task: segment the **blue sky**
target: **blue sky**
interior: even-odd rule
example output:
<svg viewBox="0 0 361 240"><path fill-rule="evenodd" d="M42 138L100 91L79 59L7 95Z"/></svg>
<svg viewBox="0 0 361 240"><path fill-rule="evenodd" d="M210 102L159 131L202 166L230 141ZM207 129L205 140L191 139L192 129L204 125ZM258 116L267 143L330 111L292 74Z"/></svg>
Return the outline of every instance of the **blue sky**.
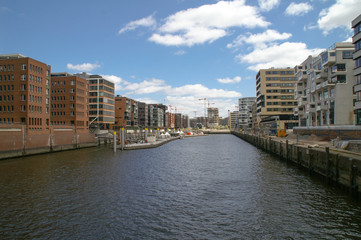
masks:
<svg viewBox="0 0 361 240"><path fill-rule="evenodd" d="M255 76L259 68L280 67L293 67L303 61L309 55L316 54L335 43L349 40L352 35L351 20L361 13L361 0L316 0L300 1L268 0L248 1L242 0L226 1L204 0L105 0L101 1L87 0L64 0L60 1L40 0L0 0L0 54L19 53L46 63L52 66L52 72L84 72L102 75L116 83L116 94L151 103L161 103L177 107L177 111L194 116L203 116L203 102L200 98L207 98L210 106L219 108L221 116L226 117L228 110L234 111L239 97L255 96Z"/></svg>

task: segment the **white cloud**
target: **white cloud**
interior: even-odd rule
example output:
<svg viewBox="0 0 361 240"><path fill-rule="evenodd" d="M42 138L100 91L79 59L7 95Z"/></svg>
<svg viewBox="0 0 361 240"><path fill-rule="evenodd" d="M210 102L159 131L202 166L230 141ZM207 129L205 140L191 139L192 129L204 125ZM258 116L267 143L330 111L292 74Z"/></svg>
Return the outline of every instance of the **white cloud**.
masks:
<svg viewBox="0 0 361 240"><path fill-rule="evenodd" d="M175 52L175 55L179 55L178 56L186 54L186 51L182 50L178 50L180 51Z"/></svg>
<svg viewBox="0 0 361 240"><path fill-rule="evenodd" d="M247 63L251 65L247 68L256 71L260 69L264 69L273 67L277 68L286 67L293 67L298 64L305 60L309 55L315 55L321 52L324 49L308 49L305 43L299 42L284 42L286 43L272 45L267 48L258 48L254 49L251 53L244 55L238 55L237 58L239 58L242 63Z"/></svg>
<svg viewBox="0 0 361 240"><path fill-rule="evenodd" d="M156 79L152 79L150 80L144 80L143 82L137 83L126 82L124 86L123 85L122 90L126 90L130 91L129 94L134 94L138 95L145 94L150 94L158 92L163 92L172 87L166 85L164 80Z"/></svg>
<svg viewBox="0 0 361 240"><path fill-rule="evenodd" d="M118 33L119 34L121 34L128 31L134 30L139 27L155 27L156 25L156 21L153 16L154 15L150 15L150 16L137 20L130 22L124 27L119 30Z"/></svg>
<svg viewBox="0 0 361 240"><path fill-rule="evenodd" d="M226 77L228 78L220 78L216 80L220 83L226 84L230 84L239 83L241 81L241 77L239 76L234 77L233 79Z"/></svg>
<svg viewBox="0 0 361 240"><path fill-rule="evenodd" d="M241 97L241 93L234 91L230 91L222 89L210 89L201 84L188 84L190 85L186 85L179 87L168 89L167 94L171 96L185 96L189 95L201 98L205 97L208 98L232 98Z"/></svg>
<svg viewBox="0 0 361 240"><path fill-rule="evenodd" d="M122 90L121 84L128 83L120 77L113 75L102 75L102 77L108 80L113 82L115 85L115 90L117 91Z"/></svg>
<svg viewBox="0 0 361 240"><path fill-rule="evenodd" d="M337 0L335 4L328 8L324 9L320 12L320 17L318 20L318 27L322 30L324 34L328 34L328 32L336 28L341 28L351 29L351 21L359 15L361 11L361 4L360 0Z"/></svg>
<svg viewBox="0 0 361 240"><path fill-rule="evenodd" d="M280 1L281 0L258 0L259 6L261 10L265 11L269 11L271 10L275 7L279 5Z"/></svg>
<svg viewBox="0 0 361 240"><path fill-rule="evenodd" d="M70 63L69 64L68 62L67 67L69 70L73 70L83 72L89 72L100 67L100 65L96 63L92 64L93 63L86 63L74 65Z"/></svg>
<svg viewBox="0 0 361 240"><path fill-rule="evenodd" d="M210 43L227 35L228 34L227 29L233 27L244 27L248 28L263 27L267 27L270 23L264 20L264 19L259 13L256 7L249 6L245 5L245 0L236 0L234 1L220 1L214 4L203 5L197 8L193 8L178 12L167 17L164 24L158 29L158 32L153 34L149 39L150 41L167 46L179 46L183 45L188 46L192 46L196 44Z"/></svg>
<svg viewBox="0 0 361 240"><path fill-rule="evenodd" d="M265 43L269 42L273 42L279 40L284 40L289 38L293 35L289 33L282 33L282 34L275 30L269 29L268 30L262 33L256 34L247 33L247 35L240 35L231 43L227 45L228 48L237 47L241 46L244 43L251 44L256 46L261 47L265 46Z"/></svg>
<svg viewBox="0 0 361 240"><path fill-rule="evenodd" d="M285 11L285 14L288 15L292 15L301 16L307 13L311 10L312 10L312 6L308 3L298 3L292 2L287 8Z"/></svg>

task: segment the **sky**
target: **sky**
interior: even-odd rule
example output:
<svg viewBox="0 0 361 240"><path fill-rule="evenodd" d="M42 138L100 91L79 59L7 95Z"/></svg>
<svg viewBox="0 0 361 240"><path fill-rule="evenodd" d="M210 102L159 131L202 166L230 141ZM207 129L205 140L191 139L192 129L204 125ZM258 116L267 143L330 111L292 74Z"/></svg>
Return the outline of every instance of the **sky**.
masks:
<svg viewBox="0 0 361 240"><path fill-rule="evenodd" d="M287 67L293 67L306 59L310 55L316 55L336 42L351 41L352 34L351 21L361 13L361 0L312 0L304 1L268 0L239 0L227 1L205 0L105 0L101 1L89 0L0 0L0 54L10 54L19 53L50 65L53 72L64 72L75 73L84 72L101 75L115 83L116 89L115 94L127 97L148 103L160 103L170 106L171 112L187 114L192 118L204 115L204 106L219 108L220 116L227 117L229 111L235 111L239 98L255 96L255 77L259 69Z"/></svg>

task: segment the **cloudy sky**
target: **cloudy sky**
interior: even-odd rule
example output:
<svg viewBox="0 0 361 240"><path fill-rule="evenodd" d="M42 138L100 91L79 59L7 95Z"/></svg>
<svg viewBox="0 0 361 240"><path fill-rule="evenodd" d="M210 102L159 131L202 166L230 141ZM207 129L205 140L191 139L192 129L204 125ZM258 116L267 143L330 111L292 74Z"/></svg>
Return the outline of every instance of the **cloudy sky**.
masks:
<svg viewBox="0 0 361 240"><path fill-rule="evenodd" d="M106 0L102 1L88 0L64 0L60 1L38 0L0 0L0 54L19 53L46 63L52 66L52 72L85 72L102 75L116 83L116 94L151 103L161 103L172 106L173 110L194 116L203 116L204 102L198 99L207 98L207 105L219 108L222 116L226 118L228 110L234 111L239 98L244 97L255 96L255 76L258 69L274 67L293 67L301 62L309 55L316 54L335 43L350 40L352 33L350 21L361 13L361 0L319 0L297 1L275 0L239 0L227 1L205 0L134 0L130 1Z"/></svg>

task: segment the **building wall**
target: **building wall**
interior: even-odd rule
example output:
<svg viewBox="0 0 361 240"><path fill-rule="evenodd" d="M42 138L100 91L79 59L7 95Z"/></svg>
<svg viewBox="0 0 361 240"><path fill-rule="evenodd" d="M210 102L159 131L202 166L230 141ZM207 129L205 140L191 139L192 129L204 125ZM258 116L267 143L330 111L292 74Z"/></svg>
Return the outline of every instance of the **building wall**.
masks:
<svg viewBox="0 0 361 240"><path fill-rule="evenodd" d="M139 102L138 105L138 123L140 127L148 127L148 104L141 102Z"/></svg>
<svg viewBox="0 0 361 240"><path fill-rule="evenodd" d="M252 127L252 106L256 101L256 97L247 97L245 98L241 98L238 100L239 108L239 121L240 127L245 128Z"/></svg>
<svg viewBox="0 0 361 240"><path fill-rule="evenodd" d="M288 128L292 128L297 122L295 119L293 111L296 104L294 97L294 85L296 81L294 74L294 69L288 68L280 68L278 69L273 68L269 69L262 69L257 73L256 78L257 107L257 114L261 122L257 123L261 125L270 120L274 122L274 119L281 119L279 127L283 129Z"/></svg>
<svg viewBox="0 0 361 240"><path fill-rule="evenodd" d="M90 75L86 73L80 74L73 74L87 80L88 88L88 106L89 110L88 114L90 127L97 125L100 129L111 129L111 126L114 125L115 119L115 112L114 87L114 83L106 79L99 75Z"/></svg>
<svg viewBox="0 0 361 240"><path fill-rule="evenodd" d="M218 127L219 123L218 121L219 119L219 113L218 108L207 108L208 118L208 126L206 126L211 128L214 127Z"/></svg>
<svg viewBox="0 0 361 240"><path fill-rule="evenodd" d="M113 128L117 129L121 127L127 127L131 126L131 99L124 97L117 96L116 98L115 96L115 122L113 126Z"/></svg>
<svg viewBox="0 0 361 240"><path fill-rule="evenodd" d="M354 30L353 43L355 47L355 51L353 54L353 59L355 63L354 76L355 74L355 84L353 88L356 97L354 105L355 116L356 118L355 122L357 125L361 125L361 15L360 15L352 21L352 27Z"/></svg>
<svg viewBox="0 0 361 240"><path fill-rule="evenodd" d="M51 68L46 64L19 54L15 54L11 55L0 55L0 124L23 124L28 127L29 131L35 133L47 130L50 122L49 105L49 81Z"/></svg>
<svg viewBox="0 0 361 240"><path fill-rule="evenodd" d="M301 64L295 67L297 79L297 84L295 88L295 97L298 103L295 109L295 114L299 116L299 126L317 126L340 125L354 125L353 112L352 106L354 98L352 92L352 87L354 83L353 71L354 65L352 58L353 46L349 43L336 43L317 56L309 57Z"/></svg>
<svg viewBox="0 0 361 240"><path fill-rule="evenodd" d="M87 82L85 79L75 76L71 74L53 74L51 78L51 108L51 116L50 120L52 125L62 125L75 126L78 131L87 131L89 122L88 123L87 102Z"/></svg>

